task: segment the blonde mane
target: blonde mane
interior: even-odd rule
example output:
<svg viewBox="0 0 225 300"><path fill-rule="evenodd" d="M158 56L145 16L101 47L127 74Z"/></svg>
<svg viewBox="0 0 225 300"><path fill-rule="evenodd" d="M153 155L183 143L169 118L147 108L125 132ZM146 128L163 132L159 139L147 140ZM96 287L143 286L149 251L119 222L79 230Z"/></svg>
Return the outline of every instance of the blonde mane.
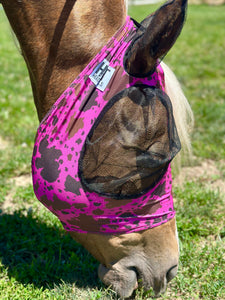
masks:
<svg viewBox="0 0 225 300"><path fill-rule="evenodd" d="M128 11L129 0L123 0L125 1L126 11Z"/></svg>
<svg viewBox="0 0 225 300"><path fill-rule="evenodd" d="M194 119L192 111L190 106L175 75L171 70L165 63L161 62L161 65L164 71L165 77L165 86L166 92L170 98L172 103L174 116L177 129L179 137L181 142L182 148L181 155L186 159L191 157L191 145L190 134L192 131L194 123ZM180 164L180 157L178 160L178 164Z"/></svg>

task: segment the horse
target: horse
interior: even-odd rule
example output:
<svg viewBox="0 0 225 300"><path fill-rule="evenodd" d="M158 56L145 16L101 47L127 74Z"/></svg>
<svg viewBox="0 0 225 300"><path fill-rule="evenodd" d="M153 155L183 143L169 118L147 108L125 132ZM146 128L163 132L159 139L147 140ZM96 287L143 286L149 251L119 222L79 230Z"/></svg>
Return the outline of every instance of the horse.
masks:
<svg viewBox="0 0 225 300"><path fill-rule="evenodd" d="M105 0L62 0L56 1L0 0L10 24L19 42L22 55L28 68L37 114L40 122L48 116L56 101L63 93L75 78L79 78L80 74L115 34L121 30L126 22L128 1L124 0L109 1ZM154 218L155 225L148 228L140 228L132 231L127 227L127 231L121 232L99 232L72 230L68 230L72 238L82 244L100 263L98 273L100 278L106 285L110 285L121 298L130 297L139 284L146 290L153 288L156 296L164 293L168 282L177 275L179 259L179 249L175 215L171 213L171 217L157 224ZM192 111L173 72L160 60L169 50L173 45L183 26L187 4L185 0L172 0L162 6L140 24L129 19L136 28L131 30L136 32L134 41L130 41L128 54L124 59L125 73L135 77L151 77L156 68L160 69L163 74L164 93L153 87L150 92L154 99L165 99L165 93L169 96L172 106L169 110L176 125L176 132L184 149L190 149L189 131L192 121ZM110 115L104 122L109 122L120 109L125 112L120 119L126 129L126 140L134 126L129 120L138 106L132 98L135 93L150 93L140 85L138 91L131 87L130 92L121 96L124 100ZM169 126L168 111L164 111L160 101L155 101L151 108L151 113L161 105L160 112L164 119L159 118L156 123L160 124L165 118L167 127ZM113 199L114 194L110 196L110 205L117 203L124 205L131 200L131 196L126 197L121 186L119 198ZM96 182L96 175L85 183L101 188L100 194L105 192L105 185L101 182ZM99 70L105 75L104 68L108 73L116 71L110 69L106 61L104 65L93 71L94 78ZM88 160L93 153L92 149L86 154L87 158L83 173L89 168ZM153 136L160 135L162 129L151 127L148 132L154 131ZM148 185L148 180L141 180L140 194ZM146 121L149 117L146 113L146 103L144 99L144 103L141 107ZM153 178L153 183L162 179L164 175L161 173ZM168 162L163 165L164 174L169 168ZM142 122L145 132L150 122ZM135 130L139 130L140 123L137 119ZM115 180L110 177L108 187ZM113 186L111 190L116 191L118 186ZM156 167L154 175L158 172L160 167ZM132 153L140 151L132 148ZM126 112L129 106L132 112ZM121 76L117 81L119 86ZM95 131L90 138L95 136ZM122 156L125 161L127 156ZM115 179L116 184L120 181Z"/></svg>

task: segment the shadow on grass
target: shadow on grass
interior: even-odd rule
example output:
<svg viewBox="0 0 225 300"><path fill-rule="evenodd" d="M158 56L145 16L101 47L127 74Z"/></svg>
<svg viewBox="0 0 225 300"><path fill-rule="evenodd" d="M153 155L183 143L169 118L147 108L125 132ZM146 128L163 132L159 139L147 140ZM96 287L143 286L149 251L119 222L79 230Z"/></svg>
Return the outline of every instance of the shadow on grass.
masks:
<svg viewBox="0 0 225 300"><path fill-rule="evenodd" d="M31 215L26 216L20 211L13 214L0 214L0 258L4 267L8 269L8 276L14 278L19 282L26 284L32 284L37 287L42 287L52 289L54 285L60 283L62 280L67 283L76 283L76 287L101 287L102 285L97 276L97 270L98 262L80 245L74 241L59 226L55 228L48 226Z"/></svg>

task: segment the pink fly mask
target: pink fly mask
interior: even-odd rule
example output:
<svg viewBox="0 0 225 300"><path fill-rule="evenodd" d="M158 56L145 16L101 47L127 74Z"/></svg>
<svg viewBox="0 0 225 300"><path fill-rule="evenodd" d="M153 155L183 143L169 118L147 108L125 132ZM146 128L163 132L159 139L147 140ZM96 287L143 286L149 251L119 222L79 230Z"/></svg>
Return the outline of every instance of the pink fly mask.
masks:
<svg viewBox="0 0 225 300"><path fill-rule="evenodd" d="M46 207L58 217L66 230L83 232L115 234L136 232L158 226L173 218L175 214L171 189L172 185L170 162L180 149L180 144L173 116L172 107L169 97L164 93L164 72L159 64L152 73L141 76L130 76L126 70L126 58L129 54L132 45L143 28L128 17L126 22L66 90L55 103L38 128L32 161L33 185L36 196Z"/></svg>

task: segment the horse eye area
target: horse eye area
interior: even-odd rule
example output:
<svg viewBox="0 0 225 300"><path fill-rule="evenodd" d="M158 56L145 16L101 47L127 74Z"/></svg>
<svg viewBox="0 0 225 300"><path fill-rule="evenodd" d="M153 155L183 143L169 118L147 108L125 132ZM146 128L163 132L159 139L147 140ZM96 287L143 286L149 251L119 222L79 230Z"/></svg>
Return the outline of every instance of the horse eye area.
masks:
<svg viewBox="0 0 225 300"><path fill-rule="evenodd" d="M178 266L176 265L175 265L169 269L166 274L166 276L167 282L171 281L176 275L178 270Z"/></svg>

